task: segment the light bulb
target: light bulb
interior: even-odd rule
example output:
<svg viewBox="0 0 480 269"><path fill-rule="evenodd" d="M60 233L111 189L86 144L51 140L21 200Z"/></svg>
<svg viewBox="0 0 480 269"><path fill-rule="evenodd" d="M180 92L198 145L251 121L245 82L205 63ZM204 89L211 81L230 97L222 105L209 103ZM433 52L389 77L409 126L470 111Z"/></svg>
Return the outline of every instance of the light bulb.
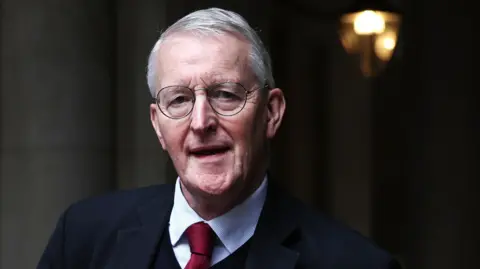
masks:
<svg viewBox="0 0 480 269"><path fill-rule="evenodd" d="M379 59L383 60L384 61L388 61L390 58L396 45L397 38L395 33L391 31L387 31L378 36L375 41L375 53Z"/></svg>
<svg viewBox="0 0 480 269"><path fill-rule="evenodd" d="M356 15L354 22L354 30L358 35L362 35L379 34L384 32L385 28L385 21L381 14L371 10L366 10Z"/></svg>

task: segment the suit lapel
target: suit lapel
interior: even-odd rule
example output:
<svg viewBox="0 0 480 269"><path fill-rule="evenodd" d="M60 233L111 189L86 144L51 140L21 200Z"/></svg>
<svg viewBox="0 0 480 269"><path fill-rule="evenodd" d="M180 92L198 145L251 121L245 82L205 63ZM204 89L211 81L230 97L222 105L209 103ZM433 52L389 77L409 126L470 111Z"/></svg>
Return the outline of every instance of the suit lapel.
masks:
<svg viewBox="0 0 480 269"><path fill-rule="evenodd" d="M132 226L119 230L117 234L117 241L113 251L112 257L107 264L106 269L145 269L149 268L156 253L156 248L164 230L168 224L169 215L173 204L173 199L174 187L163 189L149 202L137 209L138 217Z"/></svg>
<svg viewBox="0 0 480 269"><path fill-rule="evenodd" d="M295 232L297 227L295 212L292 204L288 202L288 197L283 197L279 191L270 180L269 184L266 201L259 220L256 231L253 237L246 263L246 269L253 269L271 268L280 269L291 269L295 268L299 256L298 252L288 248L288 241L295 236Z"/></svg>

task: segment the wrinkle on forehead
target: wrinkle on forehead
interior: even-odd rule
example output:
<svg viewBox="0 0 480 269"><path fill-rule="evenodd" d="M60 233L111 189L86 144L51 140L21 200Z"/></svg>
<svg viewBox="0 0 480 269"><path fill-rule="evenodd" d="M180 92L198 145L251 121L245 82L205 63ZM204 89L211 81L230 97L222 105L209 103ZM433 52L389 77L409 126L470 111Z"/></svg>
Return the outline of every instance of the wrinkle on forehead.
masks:
<svg viewBox="0 0 480 269"><path fill-rule="evenodd" d="M235 35L205 36L200 37L186 33L178 33L169 37L162 46L157 56L159 81L166 80L163 86L167 84L176 83L188 84L202 82L197 80L201 79L206 83L213 83L230 81L233 82L241 82L238 80L249 80L254 77L251 67L249 57L251 46L246 40Z"/></svg>

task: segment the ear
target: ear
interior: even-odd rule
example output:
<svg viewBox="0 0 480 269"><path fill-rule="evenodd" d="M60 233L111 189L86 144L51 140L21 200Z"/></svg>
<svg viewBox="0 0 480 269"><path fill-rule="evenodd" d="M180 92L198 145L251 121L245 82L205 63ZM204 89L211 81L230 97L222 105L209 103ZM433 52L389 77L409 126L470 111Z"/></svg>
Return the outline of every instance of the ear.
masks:
<svg viewBox="0 0 480 269"><path fill-rule="evenodd" d="M266 136L270 139L274 137L281 124L286 107L286 102L282 90L278 88L270 90L268 94L267 105L267 121Z"/></svg>
<svg viewBox="0 0 480 269"><path fill-rule="evenodd" d="M158 109L157 105L155 104L150 104L150 116L151 122L156 134L163 149L166 150L166 148L164 140L162 135L159 121L162 116L162 115L159 114L161 113Z"/></svg>

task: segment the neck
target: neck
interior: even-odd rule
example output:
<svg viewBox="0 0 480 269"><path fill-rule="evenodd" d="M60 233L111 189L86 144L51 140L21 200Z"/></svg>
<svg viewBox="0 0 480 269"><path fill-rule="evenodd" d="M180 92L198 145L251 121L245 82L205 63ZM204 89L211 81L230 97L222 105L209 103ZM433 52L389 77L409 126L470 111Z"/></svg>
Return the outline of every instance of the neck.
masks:
<svg viewBox="0 0 480 269"><path fill-rule="evenodd" d="M183 195L192 209L201 217L205 220L210 220L220 216L226 213L245 200L259 188L264 179L265 173L256 176L250 180L248 180L250 183L240 187L234 186L227 192L220 195L216 195L214 196L196 192L196 193L190 191L185 187L181 181L180 182Z"/></svg>

